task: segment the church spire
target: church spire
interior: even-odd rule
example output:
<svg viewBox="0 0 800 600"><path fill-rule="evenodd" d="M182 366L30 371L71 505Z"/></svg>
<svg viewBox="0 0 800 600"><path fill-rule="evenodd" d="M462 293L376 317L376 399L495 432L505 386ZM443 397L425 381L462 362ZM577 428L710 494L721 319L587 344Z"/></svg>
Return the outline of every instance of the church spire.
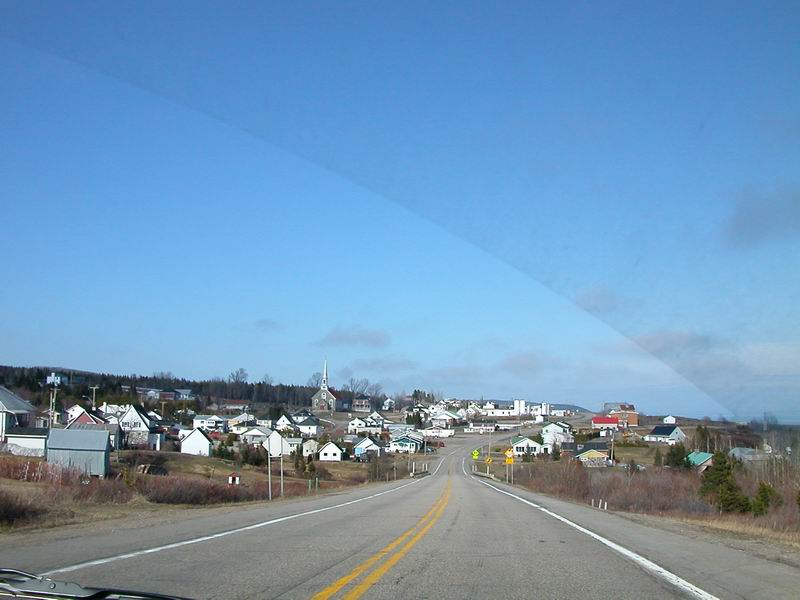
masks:
<svg viewBox="0 0 800 600"><path fill-rule="evenodd" d="M325 358L324 360L323 371L321 385L321 389L326 390L327 390L328 386L327 360Z"/></svg>

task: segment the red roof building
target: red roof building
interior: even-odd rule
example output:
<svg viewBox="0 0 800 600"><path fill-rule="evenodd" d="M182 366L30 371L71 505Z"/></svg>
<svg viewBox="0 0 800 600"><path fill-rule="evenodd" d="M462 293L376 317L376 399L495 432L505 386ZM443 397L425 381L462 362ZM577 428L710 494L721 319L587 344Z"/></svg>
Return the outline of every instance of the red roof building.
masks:
<svg viewBox="0 0 800 600"><path fill-rule="evenodd" d="M592 429L611 429L615 430L619 429L619 421L617 417L605 416L596 416L591 419Z"/></svg>

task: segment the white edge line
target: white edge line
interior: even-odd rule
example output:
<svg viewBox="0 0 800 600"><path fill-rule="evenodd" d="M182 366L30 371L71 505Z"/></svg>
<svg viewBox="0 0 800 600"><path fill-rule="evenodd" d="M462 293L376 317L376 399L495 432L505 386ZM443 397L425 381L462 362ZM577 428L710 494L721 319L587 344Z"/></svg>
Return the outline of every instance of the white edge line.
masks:
<svg viewBox="0 0 800 600"><path fill-rule="evenodd" d="M483 481L472 477L475 481L537 509L554 518L593 538L615 551L635 562L648 571L696 598L703 600L720 600L717 597L699 588L657 564L634 552L576 523L535 503Z"/></svg>
<svg viewBox="0 0 800 600"><path fill-rule="evenodd" d="M278 523L351 505L395 492L424 480L425 479L416 479L412 481L391 489L335 505L289 515L218 533L190 539L127 553L84 562L69 566L51 570L41 573L41 576L47 577L54 574L70 572L93 566L97 566L126 559L212 540L256 529ZM432 474L433 477L438 472L446 457L443 457Z"/></svg>

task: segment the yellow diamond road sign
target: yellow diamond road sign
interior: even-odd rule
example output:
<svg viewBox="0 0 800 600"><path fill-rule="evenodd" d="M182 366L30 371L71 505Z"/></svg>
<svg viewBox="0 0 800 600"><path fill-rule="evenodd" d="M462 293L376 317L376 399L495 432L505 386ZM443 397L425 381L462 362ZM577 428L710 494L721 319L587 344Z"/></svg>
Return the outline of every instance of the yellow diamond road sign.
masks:
<svg viewBox="0 0 800 600"><path fill-rule="evenodd" d="M476 460L479 458L480 454L479 450L476 449L472 451L472 458Z"/></svg>
<svg viewBox="0 0 800 600"><path fill-rule="evenodd" d="M505 451L505 456L508 458L512 458L513 460L514 453L513 455L513 450L510 448L509 448Z"/></svg>
<svg viewBox="0 0 800 600"><path fill-rule="evenodd" d="M506 465L514 464L514 460L513 457L506 457L505 462Z"/></svg>
<svg viewBox="0 0 800 600"><path fill-rule="evenodd" d="M490 457L488 457L485 459L485 463L487 464L491 464L493 461L494 460Z"/></svg>

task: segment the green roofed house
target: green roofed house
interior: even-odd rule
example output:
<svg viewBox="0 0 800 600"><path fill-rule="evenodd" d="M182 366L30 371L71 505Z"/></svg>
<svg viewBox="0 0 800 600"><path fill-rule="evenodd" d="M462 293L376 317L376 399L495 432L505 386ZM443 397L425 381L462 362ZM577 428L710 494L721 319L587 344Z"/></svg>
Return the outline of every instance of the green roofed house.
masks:
<svg viewBox="0 0 800 600"><path fill-rule="evenodd" d="M687 458L694 468L700 472L703 471L713 464L713 454L708 452L694 451L689 454Z"/></svg>

